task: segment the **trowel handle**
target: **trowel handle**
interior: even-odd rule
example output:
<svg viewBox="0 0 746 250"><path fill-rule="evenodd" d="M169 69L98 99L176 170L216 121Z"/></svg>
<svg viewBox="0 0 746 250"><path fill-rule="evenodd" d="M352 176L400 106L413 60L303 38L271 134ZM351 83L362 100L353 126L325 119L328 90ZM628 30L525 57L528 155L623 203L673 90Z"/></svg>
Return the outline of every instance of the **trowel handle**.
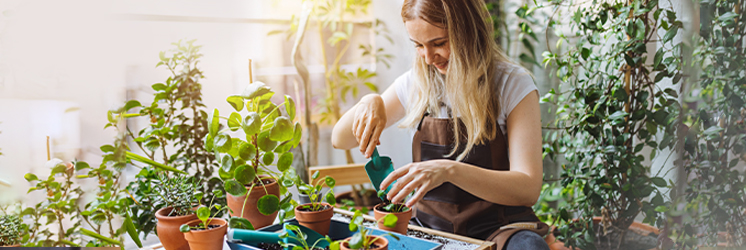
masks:
<svg viewBox="0 0 746 250"><path fill-rule="evenodd" d="M239 240L245 243L260 243L264 242L269 243L274 243L279 242L284 239L280 238L281 233L269 232L251 230L241 229L231 229L229 228L227 232L227 240Z"/></svg>

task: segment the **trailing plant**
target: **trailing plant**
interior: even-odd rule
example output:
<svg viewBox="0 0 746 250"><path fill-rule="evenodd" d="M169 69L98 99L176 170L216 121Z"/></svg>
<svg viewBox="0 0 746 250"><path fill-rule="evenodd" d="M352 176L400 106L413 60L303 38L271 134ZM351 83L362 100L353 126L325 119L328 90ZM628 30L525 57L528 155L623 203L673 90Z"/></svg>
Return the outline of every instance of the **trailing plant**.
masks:
<svg viewBox="0 0 746 250"><path fill-rule="evenodd" d="M220 190L213 190L213 197L208 206L201 206L197 209L196 214L201 223L195 227L190 226L186 224L182 224L180 227L180 231L186 233L196 229L202 229L206 230L209 229L209 224L212 219L221 211L227 208L227 206L222 206L218 204L213 203L215 198L222 198L224 193ZM201 200L203 194L199 193L194 194L194 200ZM211 215L211 210L219 211Z"/></svg>
<svg viewBox="0 0 746 250"><path fill-rule="evenodd" d="M322 241L326 241L330 243L330 245L336 245L336 248L339 249L338 242L334 243L328 235L324 238L317 239L312 245L307 241L308 237L297 225L287 224L284 226L289 230L291 230L295 235L286 233L280 236L283 238L289 238L288 242L299 242L300 245L292 243L288 243L281 241L280 244L284 249L301 250L312 250L317 249L317 245Z"/></svg>
<svg viewBox="0 0 746 250"><path fill-rule="evenodd" d="M352 232L356 232L349 238L348 244L350 249L357 249L366 250L370 248L372 243L378 239L383 237L387 235L392 237L398 240L398 236L390 233L386 233L375 237L369 237L372 230L363 226L364 219L361 211L357 210L354 214L349 224L349 230ZM395 227L398 219L394 214L387 214L387 215L378 220L377 222L383 221L383 224L387 227Z"/></svg>
<svg viewBox="0 0 746 250"><path fill-rule="evenodd" d="M336 199L334 195L333 189L336 183L336 181L331 177L327 176L322 179L318 179L320 173L317 170L312 176L311 182L313 185L306 184L299 179L296 180L297 182L299 192L302 194L308 195L311 202L306 205L302 205L302 208L306 209L310 211L320 211L326 209L321 203L322 199L330 205L334 206L336 203ZM330 188L325 195L322 192L323 184L325 184Z"/></svg>
<svg viewBox="0 0 746 250"><path fill-rule="evenodd" d="M672 40L683 25L671 8L662 8L656 0L638 0L605 2L589 5L579 5L571 0L554 0L549 4L554 7L556 19L549 21L549 27L559 31L558 49L544 52L544 64L555 63L558 68L556 72L562 83L560 89L550 91L541 101L556 103L558 119L553 123L555 131L547 134L547 143L544 148L545 154L553 158L562 153L569 163L563 166L562 185L576 184L579 189L578 196L569 206L559 209L559 230L566 245L589 249L593 249L611 235L623 235L638 214L642 214L644 223L662 225L665 221L662 215L669 203L664 200L664 194L659 188L668 186L668 182L659 173L652 173L649 163L661 150L674 148L677 128L676 113L679 108L677 91L672 88L663 89L658 84L663 78L671 78L673 87L677 86L681 78L681 44ZM612 241L610 248L620 248L624 243L621 237ZM603 217L600 225L595 229L591 220L593 216ZM656 42L661 45L654 53L648 50L648 44ZM565 14L570 23L561 23ZM642 154L645 147L650 149L650 154ZM569 26L569 33L562 32ZM571 214L578 216L574 221ZM564 41L569 46L561 46ZM652 57L652 64L647 62Z"/></svg>
<svg viewBox="0 0 746 250"><path fill-rule="evenodd" d="M262 82L253 82L247 86L242 94L230 96L227 100L235 110L227 117L221 117L217 108L210 114L206 148L219 156L221 166L218 172L220 177L223 181L225 190L228 194L238 197L251 193L254 188L262 188L266 191L265 184L261 176L267 176L277 181L280 188L280 196L287 194L287 188L293 186L297 175L290 168L294 157L290 149L297 146L300 142L302 130L299 122L292 123L295 117L295 103L291 97L286 95L283 102L277 105L270 100L275 93ZM289 196L282 200L272 194L267 194L260 198L257 205L260 212L265 215L272 214L291 202ZM227 120L227 126L221 126L220 118ZM278 167L276 171L268 167L274 164ZM285 108L286 115L282 114L281 107ZM239 114L245 109L246 115ZM234 136L230 136L230 132L235 132Z"/></svg>
<svg viewBox="0 0 746 250"><path fill-rule="evenodd" d="M22 218L17 215L5 214L0 216L0 246L7 246L16 245L21 243L28 230L28 225L24 224Z"/></svg>
<svg viewBox="0 0 746 250"><path fill-rule="evenodd" d="M746 180L742 169L746 160L746 86L744 64L746 57L743 40L746 35L746 23L743 16L744 2L733 0L702 0L700 4L701 24L698 37L696 37L693 56L693 68L700 69L698 78L694 75L684 99L685 104L682 113L682 138L684 142L681 163L684 167L689 178L685 189L686 211L691 217L691 222L676 225L674 230L678 243L687 247L693 247L697 245L717 246L719 233L725 235L723 243L731 247L746 247L746 215L744 211L746 204Z"/></svg>

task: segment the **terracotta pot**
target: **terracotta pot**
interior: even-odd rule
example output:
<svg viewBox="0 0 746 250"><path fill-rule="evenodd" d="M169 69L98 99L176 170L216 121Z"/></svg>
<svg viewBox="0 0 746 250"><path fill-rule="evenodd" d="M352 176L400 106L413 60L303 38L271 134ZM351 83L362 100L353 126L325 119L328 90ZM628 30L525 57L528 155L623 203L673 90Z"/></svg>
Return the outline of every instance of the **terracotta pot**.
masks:
<svg viewBox="0 0 746 250"><path fill-rule="evenodd" d="M210 225L219 225L219 227L206 230L193 230L187 233L183 233L191 249L198 250L219 250L223 249L224 236L227 231L227 221L217 218L213 218L207 223ZM199 225L202 221L198 219L185 223L190 226L194 227Z"/></svg>
<svg viewBox="0 0 746 250"><path fill-rule="evenodd" d="M383 202L375 206L373 210L376 221L378 221L377 226L380 229L384 230L398 233L403 235L407 235L408 225L412 215L412 210L411 208L403 212L393 213L398 219L395 227L385 227L382 218L391 212L382 211Z"/></svg>
<svg viewBox="0 0 746 250"><path fill-rule="evenodd" d="M300 210L303 206L310 205L310 203L300 205L295 208L295 216L299 224L309 228L317 232L322 235L328 235L331 219L334 213L333 211L333 207L327 203L319 203L323 206L327 208L320 211L304 211Z"/></svg>
<svg viewBox="0 0 746 250"><path fill-rule="evenodd" d="M22 245L18 244L14 244L16 245L1 246L0 247L19 247Z"/></svg>
<svg viewBox="0 0 746 250"><path fill-rule="evenodd" d="M171 207L167 207L159 210L154 214L157 219L157 226L156 224L157 235L163 247L167 250L188 250L190 249L188 244L184 237L183 233L179 231L179 227L183 224L198 218L196 214L194 214L183 216L167 216L174 209Z"/></svg>
<svg viewBox="0 0 746 250"><path fill-rule="evenodd" d="M230 216L234 217L238 217L242 215L241 211L243 210L243 218L245 218L251 222L254 228L258 229L272 224L277 216L278 211L275 212L269 215L265 215L260 213L257 207L257 201L262 197L269 194L280 197L280 188L278 183L273 179L269 177L262 177L262 180L271 180L270 184L264 184L264 188L260 185L255 185L254 187L248 195L248 200L246 200L246 195L238 197L228 194L226 195L227 204L231 210ZM251 186L246 186L247 193ZM244 202L246 203L244 207Z"/></svg>
<svg viewBox="0 0 746 250"><path fill-rule="evenodd" d="M381 237L377 239L371 244L375 244L379 247L373 248L369 248L369 250L388 250L388 241L385 237ZM348 238L347 238L340 244L340 248L344 250L352 250L349 246L348 241L349 241L351 237ZM370 239L378 237L379 236L374 236L370 235L366 237L370 240Z"/></svg>
<svg viewBox="0 0 746 250"><path fill-rule="evenodd" d="M368 206L361 205L357 204L353 207L358 210L362 210L363 208L367 208L369 211L373 209L375 205L381 202L382 202L380 198L376 196L375 197L375 192L367 192L374 195L370 196L368 196L372 204ZM335 195L335 200L336 198L337 203L334 207L340 208L344 205L342 201L344 199L346 199L353 200L352 195L351 197L352 191L347 191Z"/></svg>

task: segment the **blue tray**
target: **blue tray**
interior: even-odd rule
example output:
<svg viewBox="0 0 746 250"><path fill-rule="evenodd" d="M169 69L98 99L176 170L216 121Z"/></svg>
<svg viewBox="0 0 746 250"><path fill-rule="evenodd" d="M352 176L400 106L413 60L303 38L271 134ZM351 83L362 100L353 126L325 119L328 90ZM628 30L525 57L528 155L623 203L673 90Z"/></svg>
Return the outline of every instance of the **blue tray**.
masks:
<svg viewBox="0 0 746 250"><path fill-rule="evenodd" d="M388 250L438 250L442 249L442 244L417 238L407 236L396 233L392 233L398 235L399 241L388 235L384 236L389 242ZM353 233L349 231L349 227L348 223L332 220L330 226L329 235L332 240L339 240L347 238L353 235ZM238 241L227 241L228 246L233 250L262 250L255 246ZM274 224L258 230L261 231L277 232L282 230L282 226L279 224ZM389 232L373 228L369 228L372 229L371 235L381 235ZM297 225L297 221L294 219L287 222Z"/></svg>

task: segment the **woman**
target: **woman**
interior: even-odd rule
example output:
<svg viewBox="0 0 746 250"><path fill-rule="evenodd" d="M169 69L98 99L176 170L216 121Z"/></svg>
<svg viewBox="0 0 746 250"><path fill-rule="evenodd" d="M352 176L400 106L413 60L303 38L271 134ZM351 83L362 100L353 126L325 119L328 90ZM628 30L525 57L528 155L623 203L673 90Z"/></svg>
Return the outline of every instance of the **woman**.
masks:
<svg viewBox="0 0 746 250"><path fill-rule="evenodd" d="M408 32L418 54L412 69L398 78L382 95L373 94L367 95L344 115L334 127L332 141L334 148L351 149L357 145L366 158L370 157L377 144L382 130L403 119L399 126L413 130L413 162L396 170L381 183L382 190L396 181L388 194L388 199L401 203L409 193L416 192L405 204L414 209L414 221L418 224L439 230L496 242L499 249L549 249L542 237L547 231L547 225L538 221L531 208L538 198L542 183L541 128L538 92L529 73L520 67L509 62L495 43L489 15L482 0L405 0L401 14Z"/></svg>

